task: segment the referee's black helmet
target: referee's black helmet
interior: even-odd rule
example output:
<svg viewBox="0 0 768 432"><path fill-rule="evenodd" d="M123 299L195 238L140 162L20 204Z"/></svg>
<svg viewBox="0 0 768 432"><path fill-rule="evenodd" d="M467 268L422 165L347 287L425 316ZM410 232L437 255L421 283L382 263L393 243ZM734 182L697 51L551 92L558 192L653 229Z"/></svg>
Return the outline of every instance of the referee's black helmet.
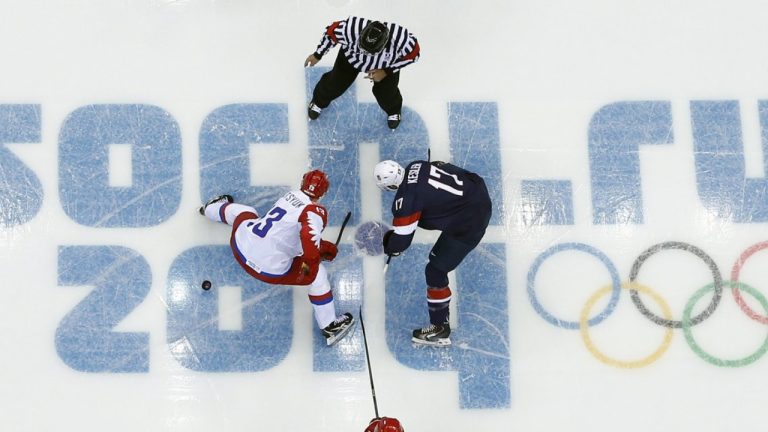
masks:
<svg viewBox="0 0 768 432"><path fill-rule="evenodd" d="M359 43L361 49L371 54L379 53L387 43L389 38L389 30L387 26L378 21L372 21L363 28Z"/></svg>

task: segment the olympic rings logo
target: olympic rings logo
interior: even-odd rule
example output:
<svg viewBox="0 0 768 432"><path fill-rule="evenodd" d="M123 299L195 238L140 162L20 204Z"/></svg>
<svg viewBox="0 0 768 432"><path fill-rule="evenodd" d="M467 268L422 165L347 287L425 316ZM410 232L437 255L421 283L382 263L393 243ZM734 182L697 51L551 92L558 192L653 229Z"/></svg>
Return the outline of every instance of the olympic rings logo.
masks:
<svg viewBox="0 0 768 432"><path fill-rule="evenodd" d="M527 275L527 290L531 304L541 317L555 326L579 331L585 345L592 355L602 362L615 367L630 368L644 367L658 360L670 346L674 329L679 328L683 330L687 344L697 356L714 365L722 367L743 367L756 361L768 351L768 336L757 350L746 357L734 359L719 358L705 351L696 341L693 335L693 327L708 319L716 310L722 297L723 285L728 286L738 306L749 318L763 324L768 324L768 299L756 289L739 281L739 276L745 262L757 252L768 248L768 241L753 244L741 254L732 267L730 280L723 281L719 268L712 258L696 246L684 242L670 241L657 244L644 251L633 263L628 282L622 283L615 266L606 255L594 247L581 243L560 243L541 253L534 261ZM535 289L537 273L545 260L558 253L570 250L584 252L597 258L607 269L610 275L611 283L599 289L587 300L580 313L578 321L567 321L556 317L544 309L537 297ZM589 333L590 327L598 325L612 313L618 302L622 290L629 291L631 299L638 311L649 320L666 329L661 345L648 356L635 360L621 360L609 357L597 348ZM674 320L670 307L661 296L650 288L637 282L638 276L643 265L650 256L666 250L679 250L689 252L704 261L712 275L713 282L697 290L686 303L680 320ZM712 293L712 299L704 310L697 315L692 316L695 305L708 293ZM747 293L761 305L766 315L761 314L751 309L744 299L742 293ZM640 296L641 292L656 303L661 311L661 317L647 308ZM609 294L608 303L603 310L590 317L597 302Z"/></svg>

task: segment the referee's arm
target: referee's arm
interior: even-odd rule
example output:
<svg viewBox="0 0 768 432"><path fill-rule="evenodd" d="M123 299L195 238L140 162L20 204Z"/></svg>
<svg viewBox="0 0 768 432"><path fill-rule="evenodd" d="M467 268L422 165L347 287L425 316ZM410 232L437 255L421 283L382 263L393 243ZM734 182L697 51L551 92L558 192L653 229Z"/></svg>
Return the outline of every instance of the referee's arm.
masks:
<svg viewBox="0 0 768 432"><path fill-rule="evenodd" d="M408 32L408 36L405 40L402 47L398 50L399 57L395 59L389 67L385 69L388 75L394 74L405 67L416 62L420 57L420 47L416 38Z"/></svg>
<svg viewBox="0 0 768 432"><path fill-rule="evenodd" d="M315 51L312 55L317 58L318 61L332 48L339 43L339 40L344 38L344 29L346 25L346 21L334 21L331 25L327 26L319 44L318 45Z"/></svg>

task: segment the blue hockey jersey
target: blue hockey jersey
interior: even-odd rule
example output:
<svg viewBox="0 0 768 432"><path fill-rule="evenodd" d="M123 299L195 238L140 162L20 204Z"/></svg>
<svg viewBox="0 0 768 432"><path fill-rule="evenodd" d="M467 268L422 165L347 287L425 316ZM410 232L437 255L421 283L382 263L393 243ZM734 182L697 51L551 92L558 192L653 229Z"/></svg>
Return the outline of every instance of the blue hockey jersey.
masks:
<svg viewBox="0 0 768 432"><path fill-rule="evenodd" d="M463 238L472 238L485 232L491 212L491 202L483 179L478 175L451 164L442 162L415 161L406 166L404 179L398 189L392 205L393 223L394 234L389 238L384 251L389 254L403 251L410 245L417 226L429 230L439 230L459 240Z"/></svg>

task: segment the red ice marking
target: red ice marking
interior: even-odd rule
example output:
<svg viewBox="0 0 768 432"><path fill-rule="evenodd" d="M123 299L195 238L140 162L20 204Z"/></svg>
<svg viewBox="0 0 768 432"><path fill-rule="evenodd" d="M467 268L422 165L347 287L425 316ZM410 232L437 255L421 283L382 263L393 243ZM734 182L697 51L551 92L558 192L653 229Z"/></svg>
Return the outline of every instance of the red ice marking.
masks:
<svg viewBox="0 0 768 432"><path fill-rule="evenodd" d="M764 324L768 324L768 317L767 317L756 312L747 305L743 298L736 282L738 282L739 275L745 261L755 253L764 249L768 248L768 241L764 241L753 245L744 251L737 260L732 268L731 277L731 291L736 302L745 314L754 320Z"/></svg>

